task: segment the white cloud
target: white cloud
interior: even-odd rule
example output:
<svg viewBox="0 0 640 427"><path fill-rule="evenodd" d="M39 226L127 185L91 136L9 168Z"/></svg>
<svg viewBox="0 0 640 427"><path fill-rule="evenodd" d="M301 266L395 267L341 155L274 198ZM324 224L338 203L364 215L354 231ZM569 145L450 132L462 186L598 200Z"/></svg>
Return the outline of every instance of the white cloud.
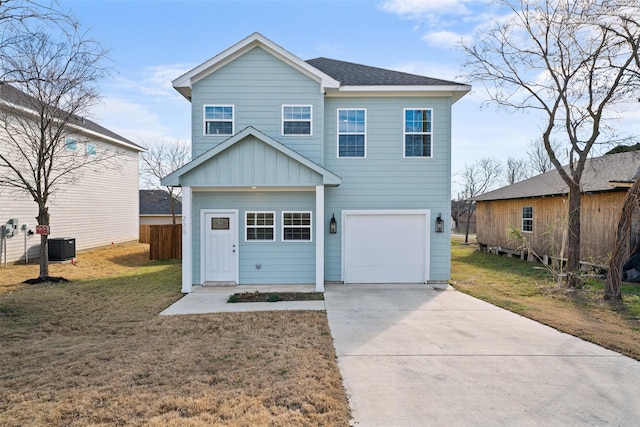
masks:
<svg viewBox="0 0 640 427"><path fill-rule="evenodd" d="M469 14L469 9L465 6L466 0L387 0L380 7L387 12L410 18L417 18L433 14Z"/></svg>
<svg viewBox="0 0 640 427"><path fill-rule="evenodd" d="M455 32L449 31L436 31L425 34L422 39L429 45L435 47L446 49L454 48L460 45L461 42L469 43L472 39L470 36L466 36Z"/></svg>

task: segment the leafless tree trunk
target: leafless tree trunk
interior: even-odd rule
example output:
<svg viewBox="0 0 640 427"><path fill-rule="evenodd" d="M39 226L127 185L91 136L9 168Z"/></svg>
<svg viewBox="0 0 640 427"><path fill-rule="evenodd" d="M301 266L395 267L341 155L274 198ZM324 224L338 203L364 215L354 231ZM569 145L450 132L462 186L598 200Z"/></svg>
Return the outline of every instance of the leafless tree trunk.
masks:
<svg viewBox="0 0 640 427"><path fill-rule="evenodd" d="M604 1L600 0L555 0L551 1L511 0L493 0L496 4L509 10L511 14L483 31L474 44L462 46L467 55L467 76L472 80L479 80L493 84L489 93L490 101L508 110L521 110L540 113L542 132L541 138L549 159L561 176L569 190L569 201L568 284L572 284L580 262L580 186L585 163L603 133L610 130L606 125L606 120L615 112L615 105L636 99L640 90L638 51L640 40L640 5L637 0ZM560 152L567 149L569 166L563 169ZM565 144L559 151L552 141L557 139Z"/></svg>
<svg viewBox="0 0 640 427"><path fill-rule="evenodd" d="M76 24L69 18L65 27L62 21L57 21L58 28L55 36L41 31L41 26L32 31L26 30L0 49L0 63L3 79L0 83L0 93L4 94L0 108L0 129L6 150L0 150L0 186L27 193L38 206L37 224L49 226L50 216L48 208L51 196L63 186L71 184L89 167L103 167L107 161L114 158L119 153L105 148L90 154L82 150L70 150L66 140L72 134L76 143L82 144L82 132L78 131L88 110L99 98L95 85L97 81L108 75L108 70L101 65L106 57L106 51L96 42L79 33ZM43 234L40 247L40 278L48 278L48 238ZM12 82L16 88L7 86L7 82ZM66 31L60 31L63 26Z"/></svg>
<svg viewBox="0 0 640 427"><path fill-rule="evenodd" d="M622 273L622 268L629 256L629 245L631 226L634 211L640 207L640 178L638 178L629 190L626 197L623 205L618 223L615 242L609 265L604 295L605 299L610 300L618 301L622 300L621 283Z"/></svg>
<svg viewBox="0 0 640 427"><path fill-rule="evenodd" d="M504 170L504 181L506 185L511 185L518 182L522 181L530 177L529 166L525 160L509 157L507 160L505 169Z"/></svg>
<svg viewBox="0 0 640 427"><path fill-rule="evenodd" d="M190 158L190 147L188 143L183 141L177 141L174 143L167 143L163 142L158 145L150 145L142 156L141 172L143 173L143 180L146 186L153 188L161 188L160 181L163 178L186 164ZM173 224L176 224L176 213L175 211L176 203L181 193L181 187L168 186L163 188L168 193Z"/></svg>
<svg viewBox="0 0 640 427"><path fill-rule="evenodd" d="M476 205L473 198L482 194L498 186L502 169L500 161L494 158L484 158L479 160L471 165L465 165L465 169L462 172L463 188L462 199L464 203L463 211L467 216L465 236L465 243L468 243L469 227L471 217L475 211Z"/></svg>

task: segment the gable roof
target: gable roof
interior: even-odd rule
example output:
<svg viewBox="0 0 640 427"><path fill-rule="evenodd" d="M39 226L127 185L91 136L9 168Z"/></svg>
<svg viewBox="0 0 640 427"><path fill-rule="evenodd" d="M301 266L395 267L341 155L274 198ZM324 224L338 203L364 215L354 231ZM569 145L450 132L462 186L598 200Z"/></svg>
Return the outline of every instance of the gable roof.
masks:
<svg viewBox="0 0 640 427"><path fill-rule="evenodd" d="M171 215L171 210L169 196L168 192L164 190L139 190L139 215ZM181 200L179 197L175 202L175 214L180 215L182 211L182 205Z"/></svg>
<svg viewBox="0 0 640 427"><path fill-rule="evenodd" d="M630 186L640 175L640 152L624 152L626 153L611 154L587 160L581 181L582 193L591 193L609 191L620 191ZM569 190L556 169L551 171L531 178L478 196L473 200L480 201L500 200L567 195ZM569 170L567 165L564 170Z"/></svg>
<svg viewBox="0 0 640 427"><path fill-rule="evenodd" d="M90 120L79 116L72 116L68 122L68 126L96 137L104 139L112 143L125 146L138 151L144 151L144 148ZM11 106L15 106L26 112L33 112L37 101L32 97L17 88L6 83L0 83L0 101L6 105Z"/></svg>
<svg viewBox="0 0 640 427"><path fill-rule="evenodd" d="M309 77L319 82L323 88L338 88L339 82L321 71L313 67L257 32L249 36L217 55L184 74L173 81L173 85L176 90L189 100L191 99L191 89L193 84L227 64L255 47L260 47Z"/></svg>
<svg viewBox="0 0 640 427"><path fill-rule="evenodd" d="M348 95L358 92L362 94L366 92L384 93L395 92L419 92L422 96L426 93L452 97L454 103L472 89L470 85L358 64L325 58L317 58L304 61L274 43L259 33L254 33L231 47L173 81L173 87L186 98L191 100L191 88L193 84L252 49L258 46L266 50L306 75L319 82L327 95L335 95L344 92Z"/></svg>
<svg viewBox="0 0 640 427"><path fill-rule="evenodd" d="M161 185L166 186L180 186L181 182L180 178L221 153L250 136L254 137L263 143L271 147L275 150L292 159L318 174L322 177L322 184L329 186L337 186L341 184L342 179L338 176L270 137L254 128L250 126L240 132L217 145L174 172L168 175L161 180Z"/></svg>

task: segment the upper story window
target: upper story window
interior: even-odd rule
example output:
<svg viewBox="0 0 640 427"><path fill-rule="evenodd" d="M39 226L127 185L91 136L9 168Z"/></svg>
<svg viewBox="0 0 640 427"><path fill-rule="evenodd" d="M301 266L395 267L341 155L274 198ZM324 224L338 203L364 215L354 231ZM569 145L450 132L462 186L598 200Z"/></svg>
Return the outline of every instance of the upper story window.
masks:
<svg viewBox="0 0 640 427"><path fill-rule="evenodd" d="M85 149L86 155L91 156L96 156L97 152L97 149L95 144L87 143Z"/></svg>
<svg viewBox="0 0 640 427"><path fill-rule="evenodd" d="M204 105L204 135L232 135L234 128L234 107L231 105Z"/></svg>
<svg viewBox="0 0 640 427"><path fill-rule="evenodd" d="M71 151L76 151L77 147L77 142L75 139L69 138L65 138L65 149Z"/></svg>
<svg viewBox="0 0 640 427"><path fill-rule="evenodd" d="M404 157L432 157L432 109L404 109Z"/></svg>
<svg viewBox="0 0 640 427"><path fill-rule="evenodd" d="M309 105L282 105L282 135L312 135L312 107Z"/></svg>
<svg viewBox="0 0 640 427"><path fill-rule="evenodd" d="M526 206L522 208L522 232L533 232L533 207L530 206Z"/></svg>
<svg viewBox="0 0 640 427"><path fill-rule="evenodd" d="M347 157L364 158L366 155L366 109L338 109L338 158Z"/></svg>
<svg viewBox="0 0 640 427"><path fill-rule="evenodd" d="M283 241L311 241L311 212L282 212L283 219L282 220L282 226L283 230L282 237Z"/></svg>
<svg viewBox="0 0 640 427"><path fill-rule="evenodd" d="M245 228L246 230L245 241L275 241L275 212L245 212Z"/></svg>

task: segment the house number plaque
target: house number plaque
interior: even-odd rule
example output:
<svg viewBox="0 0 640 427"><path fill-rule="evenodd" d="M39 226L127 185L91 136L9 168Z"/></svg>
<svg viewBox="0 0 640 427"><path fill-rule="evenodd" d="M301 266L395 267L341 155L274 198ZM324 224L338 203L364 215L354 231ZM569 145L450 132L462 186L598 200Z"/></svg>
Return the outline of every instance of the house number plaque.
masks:
<svg viewBox="0 0 640 427"><path fill-rule="evenodd" d="M212 218L211 221L211 229L214 230L229 230L229 226L230 222L229 223L229 218Z"/></svg>

